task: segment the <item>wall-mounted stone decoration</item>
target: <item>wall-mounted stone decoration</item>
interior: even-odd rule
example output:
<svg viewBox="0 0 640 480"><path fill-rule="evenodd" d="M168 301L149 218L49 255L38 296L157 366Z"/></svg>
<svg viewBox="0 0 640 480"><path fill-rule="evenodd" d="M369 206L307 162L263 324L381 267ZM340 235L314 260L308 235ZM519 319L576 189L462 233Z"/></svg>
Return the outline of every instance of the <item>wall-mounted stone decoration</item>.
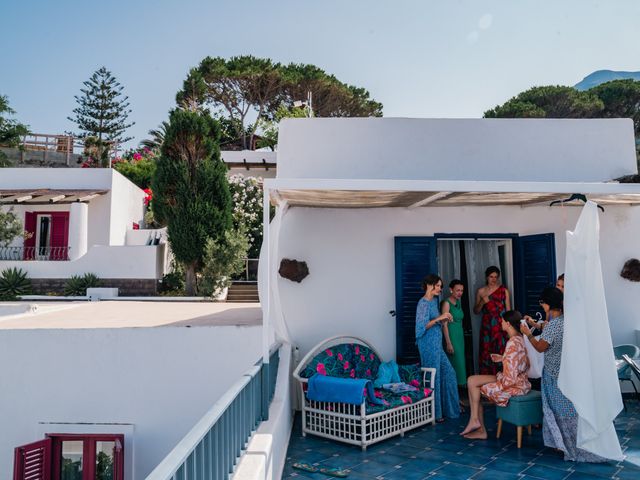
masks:
<svg viewBox="0 0 640 480"><path fill-rule="evenodd" d="M306 262L288 259L282 259L280 264L279 273L281 277L300 283L303 279L309 275L309 270Z"/></svg>
<svg viewBox="0 0 640 480"><path fill-rule="evenodd" d="M622 277L631 281L638 282L640 281L640 260L636 259L637 258L633 258L626 261L620 274Z"/></svg>

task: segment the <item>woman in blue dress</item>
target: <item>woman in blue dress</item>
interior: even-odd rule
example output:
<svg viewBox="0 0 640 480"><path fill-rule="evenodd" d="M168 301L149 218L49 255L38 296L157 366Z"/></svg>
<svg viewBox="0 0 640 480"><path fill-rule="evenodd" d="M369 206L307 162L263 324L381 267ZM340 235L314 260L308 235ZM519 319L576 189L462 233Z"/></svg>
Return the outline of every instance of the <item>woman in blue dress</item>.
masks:
<svg viewBox="0 0 640 480"><path fill-rule="evenodd" d="M420 355L422 367L436 368L436 372L434 389L436 421L440 422L444 421L444 417L451 418L458 418L460 414L459 398L455 371L449 361L443 347L442 322L452 321L451 313L440 314L438 296L441 292L443 283L440 277L434 274L429 274L423 281L422 287L425 293L418 303L416 315L416 341Z"/></svg>

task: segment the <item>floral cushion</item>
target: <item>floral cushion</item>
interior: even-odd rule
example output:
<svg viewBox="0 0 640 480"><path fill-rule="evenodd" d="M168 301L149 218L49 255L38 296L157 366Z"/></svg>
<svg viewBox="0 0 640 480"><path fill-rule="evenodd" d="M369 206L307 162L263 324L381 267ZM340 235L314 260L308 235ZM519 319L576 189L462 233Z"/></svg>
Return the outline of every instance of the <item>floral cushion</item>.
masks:
<svg viewBox="0 0 640 480"><path fill-rule="evenodd" d="M377 405L367 402L366 409L367 414L375 413L403 405L414 403L427 397L431 394L432 390L427 388L420 388L416 391L397 393L397 394L385 389L375 389L375 396L383 400L384 405Z"/></svg>
<svg viewBox="0 0 640 480"><path fill-rule="evenodd" d="M356 378L356 371L353 365L352 354L353 350L351 344L339 344L326 349L315 356L301 373L301 377L305 378L309 378L317 373L323 375L346 378L347 377Z"/></svg>
<svg viewBox="0 0 640 480"><path fill-rule="evenodd" d="M400 378L402 382L416 387L421 387L423 379L423 373L419 364L412 364L408 365L399 365L399 370Z"/></svg>
<svg viewBox="0 0 640 480"><path fill-rule="evenodd" d="M369 347L358 344L352 344L353 350L353 363L355 367L355 377L361 379L365 379L373 380L376 378L381 361L373 351Z"/></svg>

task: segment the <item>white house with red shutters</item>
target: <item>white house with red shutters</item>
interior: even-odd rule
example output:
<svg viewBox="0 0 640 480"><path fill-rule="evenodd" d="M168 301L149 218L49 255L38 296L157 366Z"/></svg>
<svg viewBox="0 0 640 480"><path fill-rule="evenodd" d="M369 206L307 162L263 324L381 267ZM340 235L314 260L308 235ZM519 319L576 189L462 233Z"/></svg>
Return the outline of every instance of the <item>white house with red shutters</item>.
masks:
<svg viewBox="0 0 640 480"><path fill-rule="evenodd" d="M157 282L165 272L167 254L163 230L142 230L146 193L116 171L107 169L4 168L0 177L0 209L12 211L23 223L25 235L15 239L9 246L0 246L0 271L12 267L20 268L28 273L36 292L60 291L67 279L73 275L93 273L102 279L105 286L120 288L121 293L132 295L155 293Z"/></svg>

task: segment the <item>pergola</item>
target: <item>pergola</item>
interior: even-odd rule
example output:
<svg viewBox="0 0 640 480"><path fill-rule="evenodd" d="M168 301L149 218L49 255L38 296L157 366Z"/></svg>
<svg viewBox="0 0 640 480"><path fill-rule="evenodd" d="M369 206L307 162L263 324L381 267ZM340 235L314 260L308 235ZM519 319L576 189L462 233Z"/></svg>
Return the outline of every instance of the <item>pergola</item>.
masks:
<svg viewBox="0 0 640 480"><path fill-rule="evenodd" d="M60 204L68 204L76 202L87 202L94 198L108 193L108 190L83 189L17 189L13 190L3 189L0 192L0 204L18 204L37 205Z"/></svg>
<svg viewBox="0 0 640 480"><path fill-rule="evenodd" d="M268 293L261 300L263 311L263 356L265 364L269 362L271 318L271 273L274 266L272 257L272 236L278 237L277 232L269 232L270 206L345 209L394 208L412 209L427 207L500 206L524 208L536 206L548 206L552 201L569 199L573 194L580 194L602 206L640 206L640 184L624 184L616 182L521 182L487 181L413 180L322 179L304 178L290 179L278 178L264 180L263 217L263 242L265 246L260 261L267 274L264 278L264 291ZM568 206L584 206L583 202L576 200L562 204Z"/></svg>

